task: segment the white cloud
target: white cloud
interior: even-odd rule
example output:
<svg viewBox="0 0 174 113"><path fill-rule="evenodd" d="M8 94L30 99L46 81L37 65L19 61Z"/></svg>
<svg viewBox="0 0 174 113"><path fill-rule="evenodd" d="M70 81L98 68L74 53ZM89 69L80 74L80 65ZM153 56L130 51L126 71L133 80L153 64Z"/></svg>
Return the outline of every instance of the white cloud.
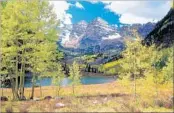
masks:
<svg viewBox="0 0 174 113"><path fill-rule="evenodd" d="M99 2L100 1L95 1L91 0L93 1L89 1L90 3L95 4Z"/></svg>
<svg viewBox="0 0 174 113"><path fill-rule="evenodd" d="M60 20L61 24L72 24L71 20L72 16L71 14L67 13L66 14L66 10L68 10L71 4L70 4L65 1L50 1L50 3L54 6L54 10L57 15L58 20Z"/></svg>
<svg viewBox="0 0 174 113"><path fill-rule="evenodd" d="M113 12L117 14L121 14L120 22L121 21L123 23L133 24L134 23L142 23L153 22L159 20L166 15L170 8L170 1L109 1L111 2L107 1L106 2L102 2L106 4L105 8L108 9Z"/></svg>
<svg viewBox="0 0 174 113"><path fill-rule="evenodd" d="M93 3L91 4L96 4L102 1L100 0L90 0L87 2Z"/></svg>
<svg viewBox="0 0 174 113"><path fill-rule="evenodd" d="M78 2L76 2L75 5L77 8L84 9L83 5Z"/></svg>
<svg viewBox="0 0 174 113"><path fill-rule="evenodd" d="M141 23L144 24L150 22L157 22L157 20L154 20L149 18L141 17L134 15L130 13L124 13L120 18L119 20L121 21L119 22L131 24L137 23Z"/></svg>
<svg viewBox="0 0 174 113"><path fill-rule="evenodd" d="M96 0L90 0L89 2L93 4L96 4L101 2L107 4L111 2L112 1L108 1Z"/></svg>

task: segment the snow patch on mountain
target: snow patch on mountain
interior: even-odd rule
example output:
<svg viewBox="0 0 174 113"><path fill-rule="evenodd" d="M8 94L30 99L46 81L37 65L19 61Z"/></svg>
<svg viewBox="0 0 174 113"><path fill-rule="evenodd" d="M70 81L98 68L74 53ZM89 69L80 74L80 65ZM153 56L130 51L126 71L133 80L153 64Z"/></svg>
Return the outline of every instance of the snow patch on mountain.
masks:
<svg viewBox="0 0 174 113"><path fill-rule="evenodd" d="M62 37L61 44L63 45L71 39L69 39L70 35L70 32L67 33L63 36Z"/></svg>
<svg viewBox="0 0 174 113"><path fill-rule="evenodd" d="M119 38L121 38L121 36L117 31L115 26L111 25L109 25L106 21L99 17L98 17L89 23L83 20L77 23L70 26L71 25L66 25L62 28L60 37L61 41L61 45L66 48L87 48L93 46L99 46L104 47L101 44L102 40L111 40Z"/></svg>
<svg viewBox="0 0 174 113"><path fill-rule="evenodd" d="M124 48L124 39L126 38L133 37L132 30L132 29L136 29L140 35L144 37L153 28L154 24L153 23L143 24L145 25L140 24L126 25L119 26L107 24L109 23L99 17L88 23L87 22L83 20L77 23L78 24L68 25L64 25L62 29L61 27L60 34L61 32L60 38L59 36L61 46L63 46L63 48L67 48L72 50L74 51L78 51L84 53L93 53L102 52L110 50L116 50L120 49L120 50Z"/></svg>
<svg viewBox="0 0 174 113"><path fill-rule="evenodd" d="M116 34L110 35L108 37L104 37L101 39L106 40L111 40L121 38L120 34L118 33L114 33Z"/></svg>

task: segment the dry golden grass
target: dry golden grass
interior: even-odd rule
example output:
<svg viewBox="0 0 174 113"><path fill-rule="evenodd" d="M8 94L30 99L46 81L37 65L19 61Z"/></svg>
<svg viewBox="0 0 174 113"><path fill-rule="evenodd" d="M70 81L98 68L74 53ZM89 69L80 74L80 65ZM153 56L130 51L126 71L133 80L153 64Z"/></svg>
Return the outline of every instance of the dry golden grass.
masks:
<svg viewBox="0 0 174 113"><path fill-rule="evenodd" d="M75 91L77 96L84 95L93 95L104 94L108 94L124 92L126 93L122 87L122 86L113 82L113 83L100 84L92 85L80 85L75 87ZM45 86L43 87L42 88L42 94L43 98L45 96L57 96L55 95L56 87L54 86ZM72 90L71 86L65 86L67 87L62 87L60 93L61 91L60 95L63 96L71 96L72 94ZM12 98L12 93L10 88L6 88L5 90L4 88L4 95L6 95L8 97ZM26 97L30 97L31 93L31 88L25 88L25 95ZM40 89L41 88L37 87L35 89L35 97L39 97L41 96L40 93ZM1 95L2 90L1 88L0 95Z"/></svg>
<svg viewBox="0 0 174 113"><path fill-rule="evenodd" d="M151 84L142 85L142 81L138 81L137 84L137 100L135 101L133 97L132 82L116 81L118 82L106 83L108 84L86 85L82 85L78 86L75 88L76 96L72 96L72 91L71 87L63 87L61 91L61 96L65 98L61 99L57 99L59 100L53 99L49 100L33 101L32 100L26 101L11 102L11 101L1 103L1 110L2 112L6 111L27 112L143 112L143 111L147 112L151 111L152 112L173 112L173 108L172 110L173 105L170 99L169 101L169 98L173 96L173 90L172 85L163 85L159 86L158 98L157 96L156 98L156 94L154 90L154 86ZM42 87L42 94L43 94L42 98L46 96L55 96L55 87L49 86L47 87ZM4 95L11 97L11 89L4 89ZM27 98L29 98L31 91L30 87L25 89L25 94ZM35 97L40 97L40 89L36 87L35 92ZM65 104L65 107L61 108L58 108L55 106L57 102Z"/></svg>

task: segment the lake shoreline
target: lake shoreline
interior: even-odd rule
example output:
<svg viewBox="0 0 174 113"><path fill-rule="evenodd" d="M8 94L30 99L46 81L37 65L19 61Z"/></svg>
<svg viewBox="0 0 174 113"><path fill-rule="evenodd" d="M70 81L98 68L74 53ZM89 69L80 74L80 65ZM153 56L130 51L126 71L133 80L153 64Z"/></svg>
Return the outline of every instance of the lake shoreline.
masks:
<svg viewBox="0 0 174 113"><path fill-rule="evenodd" d="M95 73L82 71L82 73L81 71L82 76L97 76L110 77L118 77L118 75L114 75L103 73ZM25 77L28 78L32 78L32 74L30 72L28 75L27 73ZM51 78L51 76L44 76L47 77ZM68 77L68 75L64 76L67 77ZM44 77L43 76L43 78L44 78Z"/></svg>
<svg viewBox="0 0 174 113"><path fill-rule="evenodd" d="M109 77L114 77L115 78L116 77L117 79L118 75L110 75L103 73L98 73L86 72L82 72L82 76L96 76Z"/></svg>
<svg viewBox="0 0 174 113"><path fill-rule="evenodd" d="M81 80L81 84L85 85L86 83L86 85L89 84L98 84L109 83L116 80L118 78L115 76L105 76L104 74L92 73L83 73L80 79ZM50 77L43 77L40 82L38 79L36 82L36 86L39 87L41 82L41 86L51 86L52 84L52 78ZM69 78L67 77L66 77L62 80L61 85L62 86L68 86L70 83L71 82ZM25 83L25 87L32 87L31 78L27 78L29 79L26 79Z"/></svg>

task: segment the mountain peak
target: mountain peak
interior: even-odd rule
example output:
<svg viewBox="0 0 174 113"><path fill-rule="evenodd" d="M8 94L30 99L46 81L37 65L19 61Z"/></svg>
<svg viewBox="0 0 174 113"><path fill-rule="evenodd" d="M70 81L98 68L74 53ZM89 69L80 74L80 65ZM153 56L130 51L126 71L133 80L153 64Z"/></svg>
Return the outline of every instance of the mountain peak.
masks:
<svg viewBox="0 0 174 113"><path fill-rule="evenodd" d="M98 17L94 19L93 22L96 23L108 24L109 23L100 17Z"/></svg>
<svg viewBox="0 0 174 113"><path fill-rule="evenodd" d="M80 25L87 25L88 24L85 20L82 20L76 24Z"/></svg>
<svg viewBox="0 0 174 113"><path fill-rule="evenodd" d="M100 17L97 17L96 20L101 21L99 20L104 20Z"/></svg>

